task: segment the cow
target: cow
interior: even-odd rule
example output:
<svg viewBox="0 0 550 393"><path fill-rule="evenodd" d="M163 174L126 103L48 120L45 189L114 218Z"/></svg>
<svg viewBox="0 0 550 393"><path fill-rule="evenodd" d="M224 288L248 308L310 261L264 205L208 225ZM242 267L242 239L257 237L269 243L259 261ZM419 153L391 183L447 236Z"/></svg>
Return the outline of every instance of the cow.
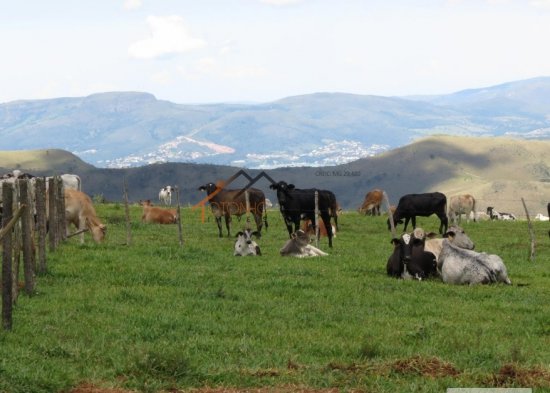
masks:
<svg viewBox="0 0 550 393"><path fill-rule="evenodd" d="M244 230L237 233L236 238L237 238L234 245L234 256L261 256L261 252L260 248L256 242L252 239L252 235L258 237L258 232L254 231L253 233L249 228L244 229Z"/></svg>
<svg viewBox="0 0 550 393"><path fill-rule="evenodd" d="M69 228L71 223L76 227L79 232L88 229L92 235L93 239L97 244L103 241L106 233L106 227L98 218L91 199L88 195L80 191L71 189L64 190L65 206L66 234L69 234ZM84 244L84 233L80 233L80 243Z"/></svg>
<svg viewBox="0 0 550 393"><path fill-rule="evenodd" d="M314 223L309 219L305 219L307 220L302 221L301 228L306 233L311 236L315 236L316 235L316 231ZM326 228L323 221L319 219L318 223L319 227L319 237L327 237L328 235ZM336 236L336 227L332 224L332 228L333 238L337 237Z"/></svg>
<svg viewBox="0 0 550 393"><path fill-rule="evenodd" d="M246 199L245 192L241 189L227 189L221 188L213 183L208 183L197 188L200 191L206 191L212 212L215 217L219 232L219 237L222 237L222 229L221 218L224 217L227 230L227 236L230 237L231 216L234 215L240 218L243 215L247 213ZM249 207L255 221L257 233L261 234L262 226L262 215L264 215L264 221L266 229L268 225L267 220L267 209L265 209L265 196L262 190L254 188L248 188L246 191L249 197Z"/></svg>
<svg viewBox="0 0 550 393"><path fill-rule="evenodd" d="M175 209L164 209L154 206L153 205L150 200L139 201L139 205L143 207L143 211L141 219L144 222L148 223L169 224L173 224L177 222L177 213Z"/></svg>
<svg viewBox="0 0 550 393"><path fill-rule="evenodd" d="M407 279L412 278L420 280L436 275L436 259L433 253L425 251L424 246L424 240L411 234L405 233L398 238L391 239L391 243L395 246L393 252L387 261L386 270L388 276Z"/></svg>
<svg viewBox="0 0 550 393"><path fill-rule="evenodd" d="M541 213L539 213L535 216L534 220L539 221L548 221L550 220L549 216L546 216Z"/></svg>
<svg viewBox="0 0 550 393"><path fill-rule="evenodd" d="M290 256L302 258L305 257L324 256L328 255L328 254L310 244L310 236L300 229L290 235L290 239L289 239L280 250L280 256Z"/></svg>
<svg viewBox="0 0 550 393"><path fill-rule="evenodd" d="M332 212L334 213L335 223L336 229L338 229L336 218L337 206L336 197L332 192L327 190L305 189L298 189L292 184L287 184L284 180L270 185L270 188L276 190L281 213L290 236L299 230L301 218L315 221L315 193L317 190L318 196L318 209L327 231L329 247L332 247L332 241L333 235L331 222L330 220ZM294 229L291 227L294 223Z"/></svg>
<svg viewBox="0 0 550 393"><path fill-rule="evenodd" d="M511 285L511 281L508 277L506 268L502 260L499 256L492 254L482 253L458 247L451 242L445 239L442 245L442 249L439 258L441 265L441 275L443 282L451 284L470 284L468 285L495 283L500 282Z"/></svg>
<svg viewBox="0 0 550 393"><path fill-rule="evenodd" d="M404 227L403 231L406 231L409 220L412 221L413 228L416 228L416 216L429 216L433 214L436 214L440 220L440 224L439 233L444 233L448 227L448 221L446 209L447 201L446 196L439 192L432 192L434 193L412 194L408 194L401 197L399 201L396 209L393 215L393 221L395 224L402 223L402 219L405 219ZM389 229L391 229L390 219L388 217L387 224Z"/></svg>
<svg viewBox="0 0 550 393"><path fill-rule="evenodd" d="M78 175L74 174L63 174L59 176L62 182L64 190L65 189L72 189L80 191L82 190L82 183L81 179ZM49 188L49 180L53 178L52 176L47 176L49 177L45 177L46 186L46 190L50 189Z"/></svg>
<svg viewBox="0 0 550 393"><path fill-rule="evenodd" d="M159 201L165 204L166 205L171 205L171 199L173 190L172 186L169 185L164 187L159 191Z"/></svg>
<svg viewBox="0 0 550 393"><path fill-rule="evenodd" d="M495 209L493 209L495 208L491 206L487 207L487 214L490 216L491 220L508 220L508 221L512 220L512 221L517 219L515 215L511 213L500 212Z"/></svg>
<svg viewBox="0 0 550 393"><path fill-rule="evenodd" d="M382 204L383 198L383 191L379 189L374 189L370 191L365 195L364 202L358 210L361 214L376 216L375 215L380 216L380 208Z"/></svg>
<svg viewBox="0 0 550 393"><path fill-rule="evenodd" d="M467 222L469 223L470 219L470 213L474 211L473 220L476 223L475 207L476 209L476 200L472 195L468 194L461 195L456 195L451 197L448 206L448 216L451 223L456 224L460 223L462 214L466 215Z"/></svg>
<svg viewBox="0 0 550 393"><path fill-rule="evenodd" d="M474 243L461 227L453 225L443 234L443 238L435 238L436 234L432 232L426 234L423 229L417 228L413 231L412 236L417 239L424 240L424 250L433 254L436 257L438 272L441 268L441 264L439 261L439 256L441 252L443 241L445 239L454 244L455 246L466 249L472 250L476 247Z"/></svg>

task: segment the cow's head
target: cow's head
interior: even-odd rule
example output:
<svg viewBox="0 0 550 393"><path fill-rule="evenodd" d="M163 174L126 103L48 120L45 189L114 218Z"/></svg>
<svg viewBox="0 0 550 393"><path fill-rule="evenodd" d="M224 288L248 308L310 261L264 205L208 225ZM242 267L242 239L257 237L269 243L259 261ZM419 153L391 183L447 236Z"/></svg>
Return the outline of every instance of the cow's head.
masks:
<svg viewBox="0 0 550 393"><path fill-rule="evenodd" d="M209 195L216 191L217 187L216 184L212 183L208 183L204 185L203 185L198 188L199 191L207 191L205 192Z"/></svg>
<svg viewBox="0 0 550 393"><path fill-rule="evenodd" d="M279 182L270 184L270 188L277 191L277 196L279 203L281 206L285 205L287 198L290 198L290 192L295 189L295 188L294 184L289 184L283 181L279 181Z"/></svg>
<svg viewBox="0 0 550 393"><path fill-rule="evenodd" d="M248 256L261 255L260 248L252 238L254 235L258 238L261 236L259 232L255 231L253 233L250 229L246 229L237 233L236 238L237 238L234 245L234 256Z"/></svg>
<svg viewBox="0 0 550 393"><path fill-rule="evenodd" d="M87 218L86 221L87 226L89 229L92 235L93 239L96 243L99 243L103 241L105 237L107 228L104 224L100 224L93 222Z"/></svg>
<svg viewBox="0 0 550 393"><path fill-rule="evenodd" d="M411 259L412 251L412 247L414 240L412 236L408 233L404 233L398 238L394 238L390 241L394 246L394 252L398 253L400 264L407 264Z"/></svg>
<svg viewBox="0 0 550 393"><path fill-rule="evenodd" d="M469 237L461 227L457 226L451 226L443 236L445 238L446 238L456 246L461 248L473 250L475 248L475 244Z"/></svg>

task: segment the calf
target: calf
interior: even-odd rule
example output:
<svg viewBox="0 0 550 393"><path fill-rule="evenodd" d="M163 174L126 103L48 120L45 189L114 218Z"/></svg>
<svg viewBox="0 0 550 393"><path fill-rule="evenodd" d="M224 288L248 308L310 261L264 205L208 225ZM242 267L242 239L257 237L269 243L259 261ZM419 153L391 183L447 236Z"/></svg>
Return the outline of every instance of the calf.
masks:
<svg viewBox="0 0 550 393"><path fill-rule="evenodd" d="M72 189L64 189L65 207L66 233L69 234L69 227L71 223L76 226L77 230L81 231L88 229L96 243L103 241L106 231L106 227L97 217L92 201L88 195L80 191ZM80 238L81 245L84 243L84 233L81 233Z"/></svg>
<svg viewBox="0 0 550 393"><path fill-rule="evenodd" d="M173 224L177 222L177 213L175 209L164 209L157 207L153 206L150 200L146 200L138 202L143 208L142 221L148 223L169 224Z"/></svg>
<svg viewBox="0 0 550 393"><path fill-rule="evenodd" d="M500 282L511 285L511 282L507 274L507 270L502 260L499 256L476 252L458 247L449 241L444 239L439 259L442 279L445 283L456 284L467 284L471 285L478 284L484 284Z"/></svg>
<svg viewBox="0 0 550 393"><path fill-rule="evenodd" d="M436 214L440 220L440 224L439 233L443 233L447 230L448 224L447 212L446 211L447 200L445 195L439 192L432 192L434 193L414 194L408 194L401 197L394 213L393 214L393 221L395 224L402 223L402 219L405 219L404 227L403 231L405 232L410 219L412 222L413 228L416 228L416 216L429 216L433 214ZM387 219L388 229L391 229L389 218Z"/></svg>
<svg viewBox="0 0 550 393"><path fill-rule="evenodd" d="M310 219L307 219L302 222L301 229L310 236L315 236L316 232L315 227L313 223ZM319 237L327 237L328 233L323 221L319 219L318 223L319 229ZM336 236L336 229L334 225L332 225L332 229L333 237L334 239Z"/></svg>
<svg viewBox="0 0 550 393"><path fill-rule="evenodd" d="M474 211L473 219L476 223L475 207L476 209L476 200L472 195L468 194L463 195L457 195L450 198L448 209L448 216L452 223L456 224L458 222L459 224L461 219L462 213L466 215L467 223L470 219L470 213Z"/></svg>
<svg viewBox="0 0 550 393"><path fill-rule="evenodd" d="M500 212L493 208L495 207L488 206L490 207L487 207L487 214L490 216L491 220L516 220L516 216L514 214L510 213Z"/></svg>
<svg viewBox="0 0 550 393"><path fill-rule="evenodd" d="M255 231L253 232L249 229L245 229L245 230L238 232L236 236L237 238L234 245L234 256L257 256L261 255L261 251L259 245L252 239L252 235L253 236L259 237L259 233Z"/></svg>
<svg viewBox="0 0 550 393"><path fill-rule="evenodd" d="M433 254L424 250L423 240L415 237L410 234L406 233L397 238L392 239L391 242L394 246L393 254L389 257L386 267L387 275L394 277L407 279L408 278L415 278L420 280L436 274L436 260Z"/></svg>
<svg viewBox="0 0 550 393"><path fill-rule="evenodd" d="M280 254L283 256L292 256L301 258L306 257L320 256L324 256L328 255L328 254L310 244L310 236L300 229L291 235L291 237L280 250Z"/></svg>
<svg viewBox="0 0 550 393"><path fill-rule="evenodd" d="M363 213L366 215L370 215L374 216L376 215L380 216L380 207L382 203L383 199L383 190L378 189L374 189L366 193L365 198L363 203L359 209L359 213Z"/></svg>
<svg viewBox="0 0 550 393"><path fill-rule="evenodd" d="M171 205L172 188L173 187L169 185L164 187L159 191L159 201L165 204L166 205Z"/></svg>

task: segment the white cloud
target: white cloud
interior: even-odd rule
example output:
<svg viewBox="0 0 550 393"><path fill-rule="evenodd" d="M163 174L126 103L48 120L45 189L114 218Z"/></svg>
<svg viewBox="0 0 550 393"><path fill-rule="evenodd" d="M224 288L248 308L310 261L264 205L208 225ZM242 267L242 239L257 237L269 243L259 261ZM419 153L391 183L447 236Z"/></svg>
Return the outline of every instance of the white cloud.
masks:
<svg viewBox="0 0 550 393"><path fill-rule="evenodd" d="M529 2L531 3L530 4L535 7L540 8L550 9L550 0L533 0Z"/></svg>
<svg viewBox="0 0 550 393"><path fill-rule="evenodd" d="M127 10L132 10L139 9L142 5L142 1L140 0L125 0L123 6L124 9Z"/></svg>
<svg viewBox="0 0 550 393"><path fill-rule="evenodd" d="M278 6L282 6L294 4L301 2L303 0L259 0L263 3Z"/></svg>
<svg viewBox="0 0 550 393"><path fill-rule="evenodd" d="M150 37L134 43L129 47L128 52L131 57L143 59L151 59L173 54L182 53L201 48L205 46L206 42L201 39L193 37L190 33L182 17L175 15L163 17L150 16L146 19L151 33Z"/></svg>

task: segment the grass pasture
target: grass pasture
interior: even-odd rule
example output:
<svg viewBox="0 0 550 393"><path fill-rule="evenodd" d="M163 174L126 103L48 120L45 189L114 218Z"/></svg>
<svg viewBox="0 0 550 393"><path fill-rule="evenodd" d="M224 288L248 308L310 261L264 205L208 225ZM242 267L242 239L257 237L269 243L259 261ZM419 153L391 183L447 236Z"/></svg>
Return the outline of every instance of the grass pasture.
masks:
<svg viewBox="0 0 550 393"><path fill-rule="evenodd" d="M331 251L323 239L320 247L331 254L325 258L297 259L280 257L278 251L288 237L278 210L269 212L269 228L260 241L263 257L233 258L233 238L217 239L217 229L212 219L201 224L200 211L182 210L185 246L179 247L176 226L162 226L140 223L141 208L132 205L132 246L125 245L126 240L123 205L96 205L99 217L108 225L107 241L96 246L88 235L83 246L73 237L48 257L49 273L39 277L35 296L21 295L14 310L13 331L0 333L0 392L70 392L74 387L87 385L144 392L175 391L203 387L302 391L327 390L378 392L444 392L447 387L533 387L535 392L550 391L550 223L534 222L537 239L536 263L528 262L529 238L526 222L482 222L463 225L479 250L501 255L514 285L451 286L434 279L421 282L397 280L385 276L385 265L392 248L384 217L365 217L350 211L340 217L340 228ZM435 231L439 224L435 218L419 218L420 226ZM234 221L234 233L244 224Z"/></svg>

